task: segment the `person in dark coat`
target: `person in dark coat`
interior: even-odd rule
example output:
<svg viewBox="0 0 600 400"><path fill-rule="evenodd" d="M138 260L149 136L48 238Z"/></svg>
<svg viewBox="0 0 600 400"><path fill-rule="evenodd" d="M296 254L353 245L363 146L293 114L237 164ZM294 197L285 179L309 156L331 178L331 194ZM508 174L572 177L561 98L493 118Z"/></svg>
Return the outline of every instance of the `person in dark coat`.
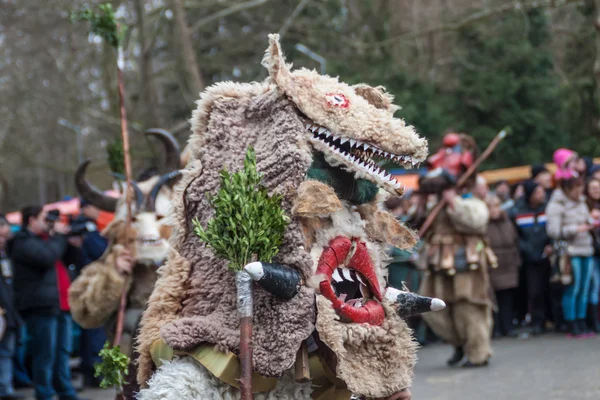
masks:
<svg viewBox="0 0 600 400"><path fill-rule="evenodd" d="M52 400L57 393L61 400L76 400L77 396L71 382L69 359L72 344L71 339L72 321L69 313L68 296L68 288L70 284L68 265L74 249L69 246L69 242L78 239L67 239L68 228L57 222L51 231L48 230L46 213L40 206L27 206L22 211L22 230L16 233L13 239L8 243L7 252L14 266L14 283L16 307L25 321L28 332L31 336L31 353L33 357L33 367L32 376L35 386L36 400Z"/></svg>
<svg viewBox="0 0 600 400"><path fill-rule="evenodd" d="M77 218L86 222L88 228L84 237L79 260L77 266L78 273L86 266L99 259L104 253L108 246L108 239L102 236L97 227L96 222L101 211L81 198L80 205L81 215ZM80 345L81 349L82 367L84 378L84 384L88 387L99 387L99 382L98 378L94 377L94 365L101 362L100 356L98 355L107 339L104 327L92 329L81 329L81 341Z"/></svg>
<svg viewBox="0 0 600 400"><path fill-rule="evenodd" d="M10 226L4 215L0 213L0 263L1 267L0 286L0 307L5 324L5 332L0 341L0 399L18 399L24 397L15 393L13 385L13 370L12 359L15 352L19 329L23 324L19 314L16 309L14 302L14 293L12 285L13 275L12 265L5 251L5 247L11 234Z"/></svg>
<svg viewBox="0 0 600 400"><path fill-rule="evenodd" d="M529 180L524 183L524 196L523 201L517 203L511 212L511 218L516 227L519 238L519 246L527 284L527 296L532 319L533 334L543 333L545 321L548 316L546 297L549 293L550 268L548 258L552 252L552 242L546 231L546 193L543 187L537 182L533 180Z"/></svg>
<svg viewBox="0 0 600 400"><path fill-rule="evenodd" d="M490 212L490 220L488 226L487 239L498 260L498 267L490 269L490 282L496 296L498 311L495 315L495 332L502 336L512 336L513 330L513 303L516 289L519 283L519 268L521 264L518 236L515 227L501 207L501 201L496 195L490 195L486 202Z"/></svg>

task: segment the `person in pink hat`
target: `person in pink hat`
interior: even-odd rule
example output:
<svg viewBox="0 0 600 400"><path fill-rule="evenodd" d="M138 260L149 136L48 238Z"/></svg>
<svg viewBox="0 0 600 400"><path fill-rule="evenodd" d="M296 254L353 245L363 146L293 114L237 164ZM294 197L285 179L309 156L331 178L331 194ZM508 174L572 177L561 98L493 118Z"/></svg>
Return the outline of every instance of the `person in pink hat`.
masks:
<svg viewBox="0 0 600 400"><path fill-rule="evenodd" d="M555 173L555 179L558 181L568 179L575 176L580 175L576 172L575 165L576 162L579 157L577 153L571 150L564 148L560 148L554 152L553 159L554 162L557 166L557 170Z"/></svg>
<svg viewBox="0 0 600 400"><path fill-rule="evenodd" d="M573 167L578 157L576 153L567 149L557 149L554 154L554 160L558 168L555 174L555 178L558 186L552 195L546 211L547 219L547 230L549 237L564 244L571 261L571 282L565 289L562 300L562 306L565 321L569 324L570 334L576 337L586 333L588 329L585 322L587 311L588 294L593 270L593 257L594 252L592 236L590 232L593 228L589 210L585 200L584 191L584 180Z"/></svg>

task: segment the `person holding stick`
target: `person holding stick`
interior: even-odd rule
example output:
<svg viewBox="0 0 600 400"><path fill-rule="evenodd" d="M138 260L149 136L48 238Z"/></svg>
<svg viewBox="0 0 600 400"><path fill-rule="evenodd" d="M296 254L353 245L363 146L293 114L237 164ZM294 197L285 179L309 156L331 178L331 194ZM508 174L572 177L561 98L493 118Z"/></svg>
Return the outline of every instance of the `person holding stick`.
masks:
<svg viewBox="0 0 600 400"><path fill-rule="evenodd" d="M433 212L421 229L424 245L421 254L427 271L419 291L421 295L440 298L446 302L447 308L439 312L424 314L423 319L437 335L454 346L455 350L448 362L450 366L478 367L487 365L492 354L491 343L492 300L490 296L488 266L497 262L486 242L485 238L489 217L489 212L485 203L469 192L474 183L475 174L467 176L467 171L472 173L477 149L474 140L468 135L451 133L443 139L446 147L450 141L452 150L447 156L429 160L430 171L420 181L420 192L438 195L442 204L434 209L440 210L436 216ZM464 186L457 184L457 178L467 182Z"/></svg>
<svg viewBox="0 0 600 400"><path fill-rule="evenodd" d="M179 176L179 148L174 138L163 130L149 130L148 134L157 137L164 145L169 172L162 175L155 175L141 182L132 182L135 192L133 208L134 212L131 227L127 230L125 218L127 205L124 199L111 198L92 186L84 177L89 162L82 163L76 174L75 183L80 195L86 203L105 211L115 212L115 218L103 233L108 239L108 249L100 259L86 266L70 288L69 296L75 321L85 329L105 327L109 338L114 342L121 335L120 345L123 353L130 357L129 377L135 377L135 354L133 349L140 319L157 277L157 270L167 257L170 248L167 241L172 230L162 217L166 215L173 192L171 186ZM134 378L128 378L127 383L123 388L123 398L132 399L139 388ZM119 312L123 292L126 296L126 302L123 313L122 325L119 324Z"/></svg>

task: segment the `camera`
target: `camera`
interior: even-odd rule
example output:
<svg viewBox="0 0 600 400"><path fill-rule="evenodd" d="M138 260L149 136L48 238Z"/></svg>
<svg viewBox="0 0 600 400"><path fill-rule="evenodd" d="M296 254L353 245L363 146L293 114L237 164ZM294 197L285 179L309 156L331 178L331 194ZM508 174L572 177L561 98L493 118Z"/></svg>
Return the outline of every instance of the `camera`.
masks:
<svg viewBox="0 0 600 400"><path fill-rule="evenodd" d="M96 225L92 222L86 218L82 216L77 216L79 217L69 219L69 223L70 231L68 235L72 237L77 236L82 236L88 233L96 230Z"/></svg>

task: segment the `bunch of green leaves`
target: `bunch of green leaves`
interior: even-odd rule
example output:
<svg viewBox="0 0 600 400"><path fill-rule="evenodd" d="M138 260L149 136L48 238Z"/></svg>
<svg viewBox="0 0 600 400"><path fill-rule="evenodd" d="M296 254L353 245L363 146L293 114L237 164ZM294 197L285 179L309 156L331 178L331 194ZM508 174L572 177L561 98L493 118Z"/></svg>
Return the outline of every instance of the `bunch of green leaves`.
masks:
<svg viewBox="0 0 600 400"><path fill-rule="evenodd" d="M108 157L108 164L110 169L113 173L120 174L125 174L124 156L124 152L123 145L121 140L115 139L112 143L108 144L106 148Z"/></svg>
<svg viewBox="0 0 600 400"><path fill-rule="evenodd" d="M91 32L101 37L110 45L116 48L122 43L125 32L125 28L119 31L115 13L110 3L105 3L97 6L98 12L91 8L85 8L70 14L71 21L89 21L91 25Z"/></svg>
<svg viewBox="0 0 600 400"><path fill-rule="evenodd" d="M95 377L103 377L100 386L105 389L112 387L117 387L120 391L126 383L125 378L129 374L128 367L130 361L129 357L121 352L120 346L111 347L108 341L106 342L102 350L99 352L102 362L95 365Z"/></svg>
<svg viewBox="0 0 600 400"><path fill-rule="evenodd" d="M220 172L221 186L216 195L207 197L215 212L214 218L209 221L206 228L203 228L197 218L193 220L195 234L210 247L214 250L218 256L230 261L229 268L234 271L241 271L255 254L259 261L270 262L278 252L283 240L284 232L289 220L281 206L282 195L269 196L266 189L261 185L262 178L256 168L256 156L254 151L250 146L245 157L243 170L235 173L229 173L225 168Z"/></svg>

